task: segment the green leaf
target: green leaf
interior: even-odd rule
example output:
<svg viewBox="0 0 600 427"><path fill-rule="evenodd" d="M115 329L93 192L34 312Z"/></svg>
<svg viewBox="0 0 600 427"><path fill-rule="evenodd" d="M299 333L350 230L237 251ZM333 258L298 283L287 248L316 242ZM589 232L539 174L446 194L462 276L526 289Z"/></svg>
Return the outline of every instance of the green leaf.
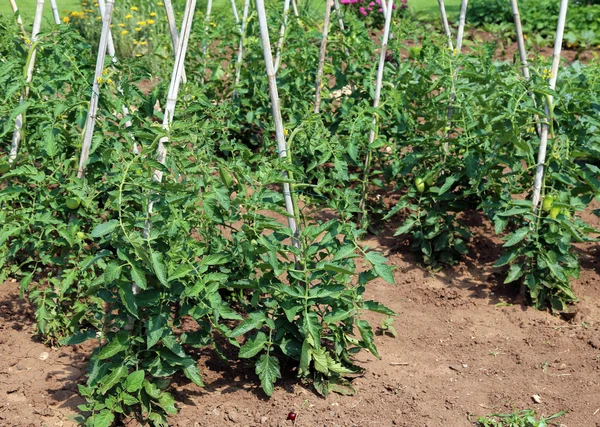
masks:
<svg viewBox="0 0 600 427"><path fill-rule="evenodd" d="M119 288L119 294L124 305L127 310L131 315L137 319L139 319L138 311L138 307L137 303L136 298L130 286L126 285Z"/></svg>
<svg viewBox="0 0 600 427"><path fill-rule="evenodd" d="M355 271L347 269L343 267L330 263L325 263L323 266L324 270L331 271L350 275L354 275Z"/></svg>
<svg viewBox="0 0 600 427"><path fill-rule="evenodd" d="M165 315L161 313L157 315L150 318L147 323L147 349L152 348L162 337L164 331L166 330L167 320Z"/></svg>
<svg viewBox="0 0 600 427"><path fill-rule="evenodd" d="M520 242L526 237L530 230L528 226L526 226L519 229L507 236L506 241L503 246L506 247L514 246Z"/></svg>
<svg viewBox="0 0 600 427"><path fill-rule="evenodd" d="M175 406L175 400L171 394L167 392L164 392L160 397L158 401L159 405L165 410L165 412L172 415L177 414L178 410Z"/></svg>
<svg viewBox="0 0 600 427"><path fill-rule="evenodd" d="M102 348L98 354L98 359L101 360L107 359L125 350L129 347L128 337L128 333L121 333L117 335Z"/></svg>
<svg viewBox="0 0 600 427"><path fill-rule="evenodd" d="M396 313L387 307L380 303L372 300L368 300L363 302L363 306L368 310L374 312L387 315L390 316L394 316L397 314Z"/></svg>
<svg viewBox="0 0 600 427"><path fill-rule="evenodd" d="M107 409L105 409L94 415L93 420L93 427L108 427L112 426L115 417L113 412Z"/></svg>
<svg viewBox="0 0 600 427"><path fill-rule="evenodd" d="M273 356L270 356L266 354L262 354L256 363L255 373L259 376L263 390L268 396L272 396L274 388L274 384L278 378L281 378L279 363L278 359Z"/></svg>
<svg viewBox="0 0 600 427"><path fill-rule="evenodd" d="M374 335L372 329L370 325L367 321L363 320L357 320L356 324L361 336L363 342L365 346L372 354L378 358L380 358L379 354L375 346L374 341Z"/></svg>
<svg viewBox="0 0 600 427"><path fill-rule="evenodd" d="M128 370L125 365L122 365L114 369L107 375L100 380L101 386L99 389L100 394L104 395L108 391L117 384L120 383L121 379L127 375Z"/></svg>
<svg viewBox="0 0 600 427"><path fill-rule="evenodd" d="M518 254L516 251L508 251L504 252L494 265L494 267L500 267L506 265L507 265L517 258Z"/></svg>
<svg viewBox="0 0 600 427"><path fill-rule="evenodd" d="M190 379L192 382L200 387L204 387L204 385L200 370L196 363L193 359L189 358L184 362L184 373L188 379ZM191 363L187 362L190 361Z"/></svg>
<svg viewBox="0 0 600 427"><path fill-rule="evenodd" d="M298 375L301 377L308 375L310 372L310 363L312 359L312 346L308 339L305 339L302 345L301 352Z"/></svg>
<svg viewBox="0 0 600 427"><path fill-rule="evenodd" d="M451 188L453 184L457 181L457 178L453 176L448 176L450 177L447 177L444 183L440 189L439 190L438 195L442 195L443 194Z"/></svg>
<svg viewBox="0 0 600 427"><path fill-rule="evenodd" d="M343 260L347 259L353 255L355 250L355 246L353 245L345 245L337 250L335 254L333 259L334 261Z"/></svg>
<svg viewBox="0 0 600 427"><path fill-rule="evenodd" d="M505 284L510 283L517 280L521 277L522 277L523 273L521 265L517 264L512 264L510 267L507 277L504 282Z"/></svg>
<svg viewBox="0 0 600 427"><path fill-rule="evenodd" d="M252 358L261 351L264 347L267 340L267 336L264 332L260 331L253 337L247 340L245 344L241 347L238 356L241 358Z"/></svg>
<svg viewBox="0 0 600 427"><path fill-rule="evenodd" d="M91 238L98 238L108 234L112 232L115 228L119 226L119 221L115 219L106 222L98 225L94 228L90 234Z"/></svg>
<svg viewBox="0 0 600 427"><path fill-rule="evenodd" d="M266 315L262 312L254 312L231 332L231 337L237 337L245 334L253 329L259 329L263 325L266 320Z"/></svg>
<svg viewBox="0 0 600 427"><path fill-rule="evenodd" d="M138 287L144 290L147 289L147 283L144 272L143 271L135 262L130 262L131 268L131 275L133 280Z"/></svg>
<svg viewBox="0 0 600 427"><path fill-rule="evenodd" d="M122 270L121 266L113 262L109 262L106 267L104 271L104 278L106 283L110 284L120 278Z"/></svg>
<svg viewBox="0 0 600 427"><path fill-rule="evenodd" d="M373 268L377 274L379 276L388 283L394 285L395 281L393 273L391 267L385 264L374 264Z"/></svg>
<svg viewBox="0 0 600 427"><path fill-rule="evenodd" d="M124 385L125 389L129 392L136 392L142 388L145 376L145 371L141 370L137 370L129 374L126 379Z"/></svg>
<svg viewBox="0 0 600 427"><path fill-rule="evenodd" d="M168 286L166 271L163 260L162 254L159 252L152 252L151 257L152 264L154 272L162 285Z"/></svg>
<svg viewBox="0 0 600 427"><path fill-rule="evenodd" d="M84 331L79 331L75 334L61 340L59 342L60 345L73 345L82 343L90 339L96 338L96 330L89 329Z"/></svg>

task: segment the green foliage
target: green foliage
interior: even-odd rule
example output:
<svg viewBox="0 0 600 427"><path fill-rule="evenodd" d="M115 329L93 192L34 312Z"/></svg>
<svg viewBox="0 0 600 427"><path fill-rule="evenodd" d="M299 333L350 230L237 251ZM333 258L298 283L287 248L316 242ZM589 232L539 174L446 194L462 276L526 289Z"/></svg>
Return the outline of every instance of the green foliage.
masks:
<svg viewBox="0 0 600 427"><path fill-rule="evenodd" d="M566 410L547 417L537 417L535 412L532 410L528 410L516 411L511 414L497 414L481 417L477 420L477 425L481 427L546 427L554 424L548 422L558 418L568 412Z"/></svg>
<svg viewBox="0 0 600 427"><path fill-rule="evenodd" d="M600 45L600 23L597 17L600 13L600 4L595 2L582 1L569 4L565 31L565 40L569 45L587 47ZM524 33L537 36L536 41L539 44L553 44L557 25L560 2L549 0L527 0L519 2L519 9ZM514 21L510 3L500 0L475 0L470 2L467 14L467 22L477 26L486 26L492 24L511 24L506 26L514 32Z"/></svg>

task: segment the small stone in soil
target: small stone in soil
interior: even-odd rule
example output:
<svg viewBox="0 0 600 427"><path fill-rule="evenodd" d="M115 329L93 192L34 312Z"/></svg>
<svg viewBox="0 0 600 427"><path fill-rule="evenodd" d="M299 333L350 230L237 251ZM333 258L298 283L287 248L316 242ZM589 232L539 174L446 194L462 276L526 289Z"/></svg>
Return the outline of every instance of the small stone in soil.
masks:
<svg viewBox="0 0 600 427"><path fill-rule="evenodd" d="M534 402L538 404L542 403L541 397L539 395L535 394L536 395L532 395L531 397Z"/></svg>

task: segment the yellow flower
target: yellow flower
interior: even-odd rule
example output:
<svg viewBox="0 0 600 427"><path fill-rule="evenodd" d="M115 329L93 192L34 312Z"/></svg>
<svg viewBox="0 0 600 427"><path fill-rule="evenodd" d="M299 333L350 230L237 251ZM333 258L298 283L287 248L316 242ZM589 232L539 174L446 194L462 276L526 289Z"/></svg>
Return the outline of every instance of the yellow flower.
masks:
<svg viewBox="0 0 600 427"><path fill-rule="evenodd" d="M144 26L148 23L145 21L138 21L137 24L139 26Z"/></svg>
<svg viewBox="0 0 600 427"><path fill-rule="evenodd" d="M132 11L138 11L138 7L134 6L133 6L129 9Z"/></svg>
<svg viewBox="0 0 600 427"><path fill-rule="evenodd" d="M100 84L102 84L103 80L103 79L102 77L98 77L97 79L97 83Z"/></svg>
<svg viewBox="0 0 600 427"><path fill-rule="evenodd" d="M214 27L216 27L216 23L212 22L210 22L210 25Z"/></svg>
<svg viewBox="0 0 600 427"><path fill-rule="evenodd" d="M107 78L107 82L109 85L113 85L114 84L113 80L109 78L108 80Z"/></svg>
<svg viewBox="0 0 600 427"><path fill-rule="evenodd" d="M102 74L103 75L107 75L108 71L107 69L103 69Z"/></svg>
<svg viewBox="0 0 600 427"><path fill-rule="evenodd" d="M156 22L154 20L150 19L147 20L148 25L152 25Z"/></svg>
<svg viewBox="0 0 600 427"><path fill-rule="evenodd" d="M141 40L140 45L147 45L147 41L142 41Z"/></svg>
<svg viewBox="0 0 600 427"><path fill-rule="evenodd" d="M137 52L136 57L140 57L143 55L139 53L138 54Z"/></svg>
<svg viewBox="0 0 600 427"><path fill-rule="evenodd" d="M137 45L139 42L136 40L134 40L133 43L135 45Z"/></svg>
<svg viewBox="0 0 600 427"><path fill-rule="evenodd" d="M141 31L141 28L140 27L136 27L135 30L135 31L139 31L137 32Z"/></svg>
<svg viewBox="0 0 600 427"><path fill-rule="evenodd" d="M150 15L151 17L155 17L157 15L156 12L151 12Z"/></svg>
<svg viewBox="0 0 600 427"><path fill-rule="evenodd" d="M133 16L134 15L128 14L125 16L125 19L131 19Z"/></svg>
<svg viewBox="0 0 600 427"><path fill-rule="evenodd" d="M162 7L164 5L163 2L158 2L157 5Z"/></svg>
<svg viewBox="0 0 600 427"><path fill-rule="evenodd" d="M284 135L287 136L289 135L289 130L288 129L284 129Z"/></svg>
<svg viewBox="0 0 600 427"><path fill-rule="evenodd" d="M66 24L70 22L70 18L67 16L66 15L63 19L63 23Z"/></svg>
<svg viewBox="0 0 600 427"><path fill-rule="evenodd" d="M118 27L125 27L125 25L126 24L122 23L117 24L120 26Z"/></svg>
<svg viewBox="0 0 600 427"><path fill-rule="evenodd" d="M102 16L99 15L99 17L98 15L96 19L98 20L102 20Z"/></svg>
<svg viewBox="0 0 600 427"><path fill-rule="evenodd" d="M121 33L121 35L125 35L129 33L127 30L122 30Z"/></svg>

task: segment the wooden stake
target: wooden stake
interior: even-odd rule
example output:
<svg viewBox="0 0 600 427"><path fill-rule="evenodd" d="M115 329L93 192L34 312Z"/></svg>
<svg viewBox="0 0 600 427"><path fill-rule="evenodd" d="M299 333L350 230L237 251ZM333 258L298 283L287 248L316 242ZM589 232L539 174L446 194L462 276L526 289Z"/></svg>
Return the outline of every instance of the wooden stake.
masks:
<svg viewBox="0 0 600 427"><path fill-rule="evenodd" d="M445 0L438 0L442 22L447 39L449 48L452 52L454 50L451 33L447 17L446 12L444 1Z"/></svg>
<svg viewBox="0 0 600 427"><path fill-rule="evenodd" d="M249 10L250 0L245 0L242 19L240 26L240 38L236 63L236 75L234 83L234 87L233 98L237 98L237 87L239 84L241 76L241 71L243 56L244 41L246 33Z"/></svg>
<svg viewBox="0 0 600 427"><path fill-rule="evenodd" d="M287 150L281 113L278 91L275 74L275 69L273 61L265 9L264 0L256 0L256 6L260 29L265 64L274 121L279 158L284 159L287 155ZM287 182L283 182L283 191L287 212L289 213L288 224L294 237L298 235L298 231L296 219L297 215L294 205L290 189L290 184ZM297 239L293 239L293 244L298 245ZM287 178L288 174L284 171L284 177ZM288 4L290 0L286 0Z"/></svg>
<svg viewBox="0 0 600 427"><path fill-rule="evenodd" d="M282 23L280 28L280 32L279 39L277 45L274 66L274 72L277 73L280 65L281 59L281 52L283 47L285 32L287 26L289 9L290 4L290 0L284 0L283 18Z"/></svg>
<svg viewBox="0 0 600 427"><path fill-rule="evenodd" d="M31 43L29 47L28 62L26 65L26 84L24 93L21 93L19 105L22 105L29 92L29 86L32 80L36 57L37 49L37 36L40 30L43 13L44 0L37 0L36 11L32 30ZM16 117L14 130L9 155L8 162L11 167L16 159L22 135L21 132L23 125L23 113L21 113Z"/></svg>
<svg viewBox="0 0 600 427"><path fill-rule="evenodd" d="M333 0L326 0L324 23L322 34L322 38L319 57L318 68L316 78L316 89L314 113L317 114L320 112L321 96L321 89L322 77L325 59L328 36L329 27L330 23L330 19L331 9L333 5Z"/></svg>
<svg viewBox="0 0 600 427"><path fill-rule="evenodd" d="M177 30L176 21L172 4L171 0L163 0L164 7L170 32L174 56L177 50L179 41L179 35ZM182 83L185 84L187 83L187 78L185 68L182 73Z"/></svg>
<svg viewBox="0 0 600 427"><path fill-rule="evenodd" d="M9 0L12 9L14 14L16 15L16 19L17 23L19 26L22 33L23 34L25 34L25 30L24 28L22 19L15 0Z"/></svg>
<svg viewBox="0 0 600 427"><path fill-rule="evenodd" d="M390 28L393 9L393 0L389 0L387 7L387 13L385 19L384 31L383 35L378 67L374 101L372 106L376 109L379 105L381 89L383 81L383 76L385 65L385 60L388 42L390 35ZM367 149L367 154L365 159L361 199L359 205L361 212L361 220L366 218L366 200L368 193L368 183L372 156L370 147L376 137L377 121L376 116L374 116L369 136L369 143Z"/></svg>
<svg viewBox="0 0 600 427"><path fill-rule="evenodd" d="M52 11L55 23L55 24L60 25L61 23L60 17L57 6L56 0L50 0L51 6Z"/></svg>
<svg viewBox="0 0 600 427"><path fill-rule="evenodd" d="M537 211L538 206L540 201L544 175L544 165L546 160L546 156L549 128L549 120L552 120L553 113L553 97L547 94L545 108L546 118L542 119L540 142L532 200L534 210ZM552 91L556 89L557 76L559 68L561 51L563 40L566 17L568 6L568 0L561 0L560 7L559 16L556 33L549 86Z"/></svg>
<svg viewBox="0 0 600 427"><path fill-rule="evenodd" d="M110 31L110 27L114 5L114 0L106 0L105 13L102 17L102 30L98 50L97 59L87 120L86 122L82 147L77 176L79 179L83 179L85 173L85 169L89 156L95 124L96 117L98 106L100 83L102 79L103 72Z"/></svg>
<svg viewBox="0 0 600 427"><path fill-rule="evenodd" d="M467 8L468 4L468 0L462 0L460 13L459 20L459 24L456 45L457 52L461 52L462 48L463 38L464 34L464 30L466 19Z"/></svg>

